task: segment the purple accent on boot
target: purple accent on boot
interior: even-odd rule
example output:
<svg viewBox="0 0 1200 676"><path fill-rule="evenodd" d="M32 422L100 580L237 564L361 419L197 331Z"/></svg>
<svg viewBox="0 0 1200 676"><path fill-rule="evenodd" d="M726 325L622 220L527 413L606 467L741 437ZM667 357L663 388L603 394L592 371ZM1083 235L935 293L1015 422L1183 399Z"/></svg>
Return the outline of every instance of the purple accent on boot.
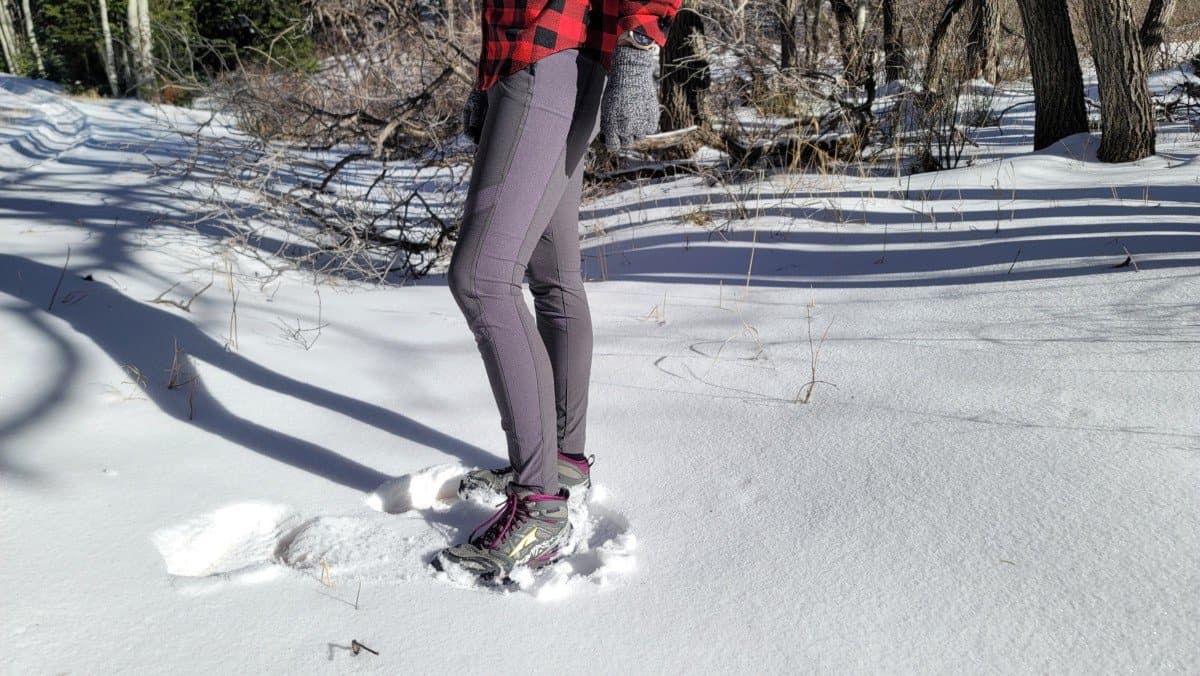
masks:
<svg viewBox="0 0 1200 676"><path fill-rule="evenodd" d="M531 559L530 560L527 565L531 567L537 567L551 562L559 556L560 551L558 548Z"/></svg>
<svg viewBox="0 0 1200 676"><path fill-rule="evenodd" d="M587 474L590 472L590 464L586 458L582 459L576 459L566 455L560 451L558 455L559 460L567 462L578 468L582 473Z"/></svg>
<svg viewBox="0 0 1200 676"><path fill-rule="evenodd" d="M504 505L499 508L496 513L473 531L467 541L474 543L478 542L481 546L491 549L495 549L495 544L503 540L520 519L532 517L523 503L530 502L564 501L567 499L561 495L529 494L522 497L510 490ZM479 535L483 536L477 540Z"/></svg>

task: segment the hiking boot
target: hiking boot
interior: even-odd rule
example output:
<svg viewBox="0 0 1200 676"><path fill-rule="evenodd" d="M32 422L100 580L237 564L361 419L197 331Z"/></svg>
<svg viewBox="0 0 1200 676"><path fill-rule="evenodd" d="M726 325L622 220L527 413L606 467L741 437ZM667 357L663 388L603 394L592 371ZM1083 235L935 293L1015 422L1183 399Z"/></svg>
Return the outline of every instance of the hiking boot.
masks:
<svg viewBox="0 0 1200 676"><path fill-rule="evenodd" d="M507 488L515 478L515 472L511 466L498 469L477 469L464 474L457 493L461 499L489 504L495 504L503 497ZM572 505L578 505L585 501L591 484L590 477L590 469L594 456L584 459L571 458L560 452L557 455L557 465L560 487L567 490Z"/></svg>
<svg viewBox="0 0 1200 676"><path fill-rule="evenodd" d="M561 490L559 495L539 494L511 482L506 491L507 499L497 512L474 531L466 543L445 549L433 561L434 568L445 571L455 567L486 579L504 580L516 566L540 567L554 561L568 541L571 533L566 496Z"/></svg>

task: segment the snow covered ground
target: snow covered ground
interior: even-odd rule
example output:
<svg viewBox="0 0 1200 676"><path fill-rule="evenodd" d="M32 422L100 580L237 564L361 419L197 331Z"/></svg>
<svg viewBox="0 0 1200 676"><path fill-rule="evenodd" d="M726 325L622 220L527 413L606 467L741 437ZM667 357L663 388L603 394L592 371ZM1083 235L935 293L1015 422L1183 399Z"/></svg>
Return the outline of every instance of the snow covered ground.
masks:
<svg viewBox="0 0 1200 676"><path fill-rule="evenodd" d="M299 273L256 279L261 267L171 219L189 210L172 178L148 172L149 162L173 150L159 112L131 101L79 101L27 81L1 78L0 91L0 673L93 673L1194 673L1200 663L1200 417L1200 137L1184 123L1163 126L1158 156L1126 167L1097 164L1094 137L1076 137L1042 153L1028 153L1029 118L1017 115L984 138L975 166L908 179L793 176L722 190L688 179L631 189L584 207L584 252L596 333L589 440L598 485L577 554L510 591L467 588L433 574L426 561L487 515L482 507L442 499L464 466L503 464L503 436L475 345L441 278L399 288L370 288ZM351 653L353 639L380 653Z"/></svg>

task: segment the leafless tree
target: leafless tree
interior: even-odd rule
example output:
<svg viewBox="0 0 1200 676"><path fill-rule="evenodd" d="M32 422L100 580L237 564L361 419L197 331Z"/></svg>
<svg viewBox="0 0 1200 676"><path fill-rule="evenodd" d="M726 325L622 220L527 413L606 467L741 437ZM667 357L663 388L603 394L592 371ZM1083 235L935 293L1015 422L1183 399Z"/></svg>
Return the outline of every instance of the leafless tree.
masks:
<svg viewBox="0 0 1200 676"><path fill-rule="evenodd" d="M1021 15L1029 57L1035 97L1035 124L1034 149L1042 149L1070 135L1088 131L1088 126L1081 70L1067 6L1064 0L1017 0Z"/></svg>
<svg viewBox="0 0 1200 676"><path fill-rule="evenodd" d="M135 87L140 98L150 101L155 95L155 69L152 45L152 31L147 0L128 0L127 13L127 54L135 80Z"/></svg>
<svg viewBox="0 0 1200 676"><path fill-rule="evenodd" d="M1001 25L1000 13L997 0L970 0L971 21L967 46L966 60L967 64L966 69L970 77L980 77L992 83L998 83L998 42Z"/></svg>
<svg viewBox="0 0 1200 676"><path fill-rule="evenodd" d="M29 0L21 0L26 34L35 63L37 71L39 77L46 78L46 71L40 47L35 33L31 9Z"/></svg>
<svg viewBox="0 0 1200 676"><path fill-rule="evenodd" d="M0 47L10 72L20 75L20 64L18 58L20 47L8 4L8 0L0 0Z"/></svg>
<svg viewBox="0 0 1200 676"><path fill-rule="evenodd" d="M880 9L883 23L883 46L885 54L885 82L892 82L898 81L904 77L908 66L908 58L905 50L903 25L896 6L896 0L882 0Z"/></svg>
<svg viewBox="0 0 1200 676"><path fill-rule="evenodd" d="M1085 13L1099 84L1102 107L1102 139L1097 158L1107 162L1128 162L1143 158L1155 152L1155 119L1148 88L1146 59L1128 0L1087 0Z"/></svg>
<svg viewBox="0 0 1200 676"><path fill-rule="evenodd" d="M272 43L282 46L291 34L309 30L322 59L315 74L288 70L271 52L222 64L211 85L186 72L192 62L173 65L167 78L181 87L196 87L214 107L237 121L238 134L198 130L190 138L197 148L194 158L168 169L187 174L213 188L197 223L226 230L235 242L328 272L363 280L421 276L442 260L457 232L465 147L452 144L458 134L459 108L475 76L472 55L478 53L477 31L456 31L457 39L447 39L443 20L410 0L315 0L308 14ZM477 18L456 9L457 21L474 23Z"/></svg>
<svg viewBox="0 0 1200 676"><path fill-rule="evenodd" d="M114 97L119 96L119 89L116 66L114 55L112 33L108 15L107 0L98 0L98 7L102 31L103 48L102 55L104 62L106 75L111 92Z"/></svg>
<svg viewBox="0 0 1200 676"><path fill-rule="evenodd" d="M1165 32L1170 23L1176 7L1176 0L1150 0L1144 19L1139 32L1139 40L1142 48L1147 67L1152 69L1155 56L1163 43Z"/></svg>

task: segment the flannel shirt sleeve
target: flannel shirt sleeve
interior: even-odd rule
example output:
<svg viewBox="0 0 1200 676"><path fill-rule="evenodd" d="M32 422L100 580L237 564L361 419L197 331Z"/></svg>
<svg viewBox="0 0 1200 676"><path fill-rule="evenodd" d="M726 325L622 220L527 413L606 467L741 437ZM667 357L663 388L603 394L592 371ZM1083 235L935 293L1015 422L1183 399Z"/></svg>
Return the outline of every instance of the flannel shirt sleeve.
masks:
<svg viewBox="0 0 1200 676"><path fill-rule="evenodd" d="M665 45L671 22L680 7L681 0L617 0L618 8L618 36L630 30L639 30L652 39L661 47Z"/></svg>

